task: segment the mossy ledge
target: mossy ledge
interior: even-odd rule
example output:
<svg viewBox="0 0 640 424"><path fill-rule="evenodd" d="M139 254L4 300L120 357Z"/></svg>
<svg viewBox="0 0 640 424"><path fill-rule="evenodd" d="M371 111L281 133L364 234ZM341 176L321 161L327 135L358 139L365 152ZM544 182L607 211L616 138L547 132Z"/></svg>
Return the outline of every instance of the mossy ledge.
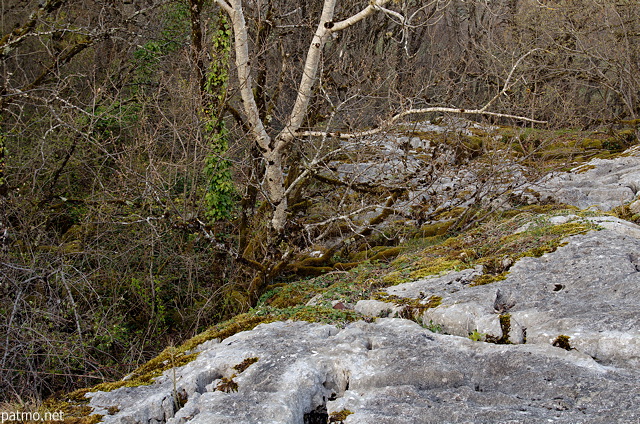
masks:
<svg viewBox="0 0 640 424"><path fill-rule="evenodd" d="M260 324L284 320L299 320L328 323L341 326L364 317L350 309L335 309L331 301L338 301L346 305L365 299L375 299L404 306L401 317L415 320L427 309L439 306L443 298L427 293L420 299L407 299L380 292L383 287L412 280L417 276L433 275L482 265L486 273L472 284L486 284L505 278L512 263L523 256L538 256L555 250L567 236L583 233L596 228L593 224L579 219L581 212L565 205L537 205L524 207L491 215L482 223L460 234L446 234L448 225L426 225L429 230L395 248L391 248L382 261L364 261L348 271L332 271L320 276L270 286L255 308L230 320L216 325L176 347L170 347L120 381L107 383L50 398L47 402L48 409L65 411L68 423L92 423L100 421L97 416L90 416L86 393L94 391L110 391L118 388L152 384L154 379L170 368L184 365L197 358L196 346L213 339L222 340L239 332L249 330ZM572 221L554 226L550 218L559 215L578 216ZM508 338L508 317L500 316L501 327ZM228 386L221 387L233 390L232 376ZM507 343L503 336L497 343ZM242 364L253 358L248 358L237 366L243 368Z"/></svg>
<svg viewBox="0 0 640 424"><path fill-rule="evenodd" d="M199 352L192 352L197 346L207 341L215 339L223 340L239 332L251 330L260 324L291 319L292 320L331 323L341 325L362 318L359 314L350 310L339 310L327 307L298 305L279 309L267 306L263 308L239 315L230 320L214 326L190 339L178 347L168 347L156 357L135 370L122 380L114 382L105 382L89 388L80 389L65 395L54 396L48 399L45 404L49 410L61 410L65 412L65 423L84 424L92 424L100 421L100 416L96 415L89 416L91 409L87 406L88 400L85 396L88 392L103 391L110 391L123 387L131 387L152 384L154 379L159 376L165 371L175 367L183 366L197 358ZM247 358L234 368L239 374L259 359L257 358ZM233 376L221 389L233 391Z"/></svg>

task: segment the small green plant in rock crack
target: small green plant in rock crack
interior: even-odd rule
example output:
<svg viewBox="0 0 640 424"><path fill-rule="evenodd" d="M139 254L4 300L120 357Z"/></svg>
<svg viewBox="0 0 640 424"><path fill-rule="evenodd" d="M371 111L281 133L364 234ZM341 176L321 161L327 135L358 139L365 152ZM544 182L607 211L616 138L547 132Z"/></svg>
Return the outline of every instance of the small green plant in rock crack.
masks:
<svg viewBox="0 0 640 424"><path fill-rule="evenodd" d="M444 332L442 325L433 322L433 320L430 320L428 325L423 325L426 329L434 333L436 333L443 334Z"/></svg>
<svg viewBox="0 0 640 424"><path fill-rule="evenodd" d="M476 329L471 333L469 334L468 338L472 340L473 341L482 341L485 336L486 338L486 334L485 333L481 333Z"/></svg>

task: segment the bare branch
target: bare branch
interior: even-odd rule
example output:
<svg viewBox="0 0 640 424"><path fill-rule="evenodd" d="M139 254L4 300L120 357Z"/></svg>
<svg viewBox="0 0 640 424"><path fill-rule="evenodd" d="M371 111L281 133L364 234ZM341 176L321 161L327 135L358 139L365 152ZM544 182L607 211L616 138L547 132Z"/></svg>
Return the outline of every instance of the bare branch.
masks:
<svg viewBox="0 0 640 424"><path fill-rule="evenodd" d="M511 70L504 84L503 89L484 105L480 110L484 111L497 99L501 96L505 94L511 86L510 82L514 72L519 65L521 61L534 52L541 49L536 48L529 51L523 55L516 61Z"/></svg>
<svg viewBox="0 0 640 424"><path fill-rule="evenodd" d="M46 0L37 10L31 13L26 23L22 26L15 29L11 32L7 34L0 39L0 60L4 59L5 56L27 37L36 26L37 19L47 13L51 13L62 6L65 1L63 0Z"/></svg>
<svg viewBox="0 0 640 424"><path fill-rule="evenodd" d="M376 0L371 2L368 6L358 13L348 18L338 22L333 23L332 32L339 31L343 30L351 26L369 16L378 10L382 10L382 6L386 5L390 0Z"/></svg>
<svg viewBox="0 0 640 424"><path fill-rule="evenodd" d="M414 114L420 114L438 112L447 113L472 114L501 117L514 119L546 125L547 121L541 121L526 117L502 113L492 112L481 109L464 109L445 107L428 107L430 108L410 109L402 112L394 116L379 127L369 130L351 133L316 131L305 131L297 132L295 136L302 137L306 136L317 137L332 137L342 139L349 139L370 136L386 130L393 124L402 118Z"/></svg>
<svg viewBox="0 0 640 424"><path fill-rule="evenodd" d="M248 31L243 11L241 0L231 0L232 8L223 0L215 0L229 15L232 21L235 43L236 63L239 81L241 88L241 96L244 104L244 108L252 134L261 148L267 151L271 140L265 129L264 125L259 116L259 110L253 92L253 82L251 74L251 65L249 57L248 36Z"/></svg>

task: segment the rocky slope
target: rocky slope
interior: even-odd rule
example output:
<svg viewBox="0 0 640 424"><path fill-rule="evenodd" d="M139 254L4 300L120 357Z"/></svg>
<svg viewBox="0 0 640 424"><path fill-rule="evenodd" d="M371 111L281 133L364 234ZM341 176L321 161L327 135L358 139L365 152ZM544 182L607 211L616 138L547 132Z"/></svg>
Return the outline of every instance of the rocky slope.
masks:
<svg viewBox="0 0 640 424"><path fill-rule="evenodd" d="M640 397L640 226L602 213L588 214L577 211L529 219L503 238L525 233L535 236L537 225L573 225L594 229L566 238L558 249L537 257L501 257L502 268L485 284L478 284L478 277L488 273L487 264L470 266L387 287L374 297L361 299L354 307L363 319L340 326L298 321L274 321L226 338L209 340L188 351L198 357L185 365L168 369L151 384L89 393L90 405L105 423L328 423L528 423L551 422L584 423L638 422ZM594 160L582 173L558 174L540 182L535 188L540 197L550 197L583 208L595 206L605 211L635 199L640 185L640 157L632 155L613 160ZM350 308L348 302L333 303L336 309ZM391 317L404 316L414 320Z"/></svg>

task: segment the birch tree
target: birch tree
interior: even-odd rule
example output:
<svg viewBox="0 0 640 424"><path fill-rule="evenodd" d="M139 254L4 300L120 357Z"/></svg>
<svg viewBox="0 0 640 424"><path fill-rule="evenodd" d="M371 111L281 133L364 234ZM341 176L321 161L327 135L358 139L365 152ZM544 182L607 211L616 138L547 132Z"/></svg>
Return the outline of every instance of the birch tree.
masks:
<svg viewBox="0 0 640 424"><path fill-rule="evenodd" d="M408 108L392 116L374 129L355 133L339 133L330 131L318 131L300 130L308 113L311 100L323 59L323 51L329 40L377 13L382 13L402 27L403 31L411 29L413 15L407 14L407 4L388 0L372 0L358 12L344 18L336 18L337 0L325 0L312 38L308 47L294 101L281 129L275 132L261 116L256 96L256 86L254 79L255 52L251 52L250 36L245 15L246 6L239 0L216 0L217 4L228 14L233 31L236 70L240 93L242 100L243 116L249 131L249 137L257 146L264 167L263 191L271 210L269 220L268 234L265 238L267 256L259 263L251 261L254 267L260 270L259 280L267 280L277 274L291 250L286 247L282 249L287 227L291 196L312 170L319 160L311 160L296 178L287 179L285 169L287 152L304 137L330 137L349 138L362 137L374 134L412 114L435 112L447 112L467 114L481 114L516 118L527 121L540 122L529 118L493 112L489 109L492 103L510 88L510 74L502 90L484 106L471 109L444 107ZM248 260L243 255L243 246L239 248L240 260ZM250 291L258 290L259 282L254 282Z"/></svg>

